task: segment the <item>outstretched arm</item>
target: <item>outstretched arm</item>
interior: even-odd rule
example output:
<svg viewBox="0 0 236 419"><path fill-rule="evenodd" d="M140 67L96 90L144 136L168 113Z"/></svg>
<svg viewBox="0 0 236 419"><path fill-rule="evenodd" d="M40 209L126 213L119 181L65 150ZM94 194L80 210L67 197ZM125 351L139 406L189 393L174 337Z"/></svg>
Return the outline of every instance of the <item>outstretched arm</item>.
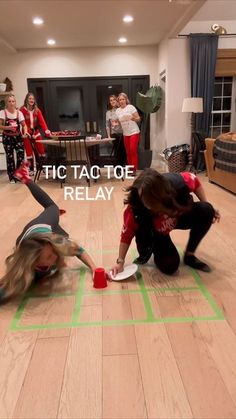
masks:
<svg viewBox="0 0 236 419"><path fill-rule="evenodd" d="M85 251L82 253L78 256L77 256L84 264L90 268L92 272L94 272L96 268L96 266L90 255Z"/></svg>
<svg viewBox="0 0 236 419"><path fill-rule="evenodd" d="M123 271L124 269L125 258L129 248L129 244L122 242L120 242L119 251L119 255L117 259L116 263L112 268L112 274L115 275L118 273Z"/></svg>

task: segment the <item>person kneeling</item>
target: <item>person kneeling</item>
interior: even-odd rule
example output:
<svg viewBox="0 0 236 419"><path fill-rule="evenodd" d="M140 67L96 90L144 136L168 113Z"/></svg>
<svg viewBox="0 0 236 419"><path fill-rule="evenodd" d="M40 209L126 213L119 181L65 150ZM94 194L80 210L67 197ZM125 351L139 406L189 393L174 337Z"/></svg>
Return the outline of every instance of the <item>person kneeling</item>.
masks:
<svg viewBox="0 0 236 419"><path fill-rule="evenodd" d="M127 206L124 212L124 223L121 235L119 250L119 255L115 264L112 269L114 275L123 271L124 267L125 258L131 242L134 236L139 255L133 262L141 265L147 263L153 253L155 263L161 272L170 275L177 271L180 263L180 259L179 254L170 236L170 232L175 229L185 230L190 229L189 239L184 254L184 263L193 268L206 272L210 272L210 267L204 262L198 259L195 255L196 248L208 231L212 223L220 220L220 215L207 200L204 190L197 176L189 172L160 174L155 169L145 169L127 190L128 193L125 202ZM194 202L191 193L192 192L198 197L199 201Z"/></svg>

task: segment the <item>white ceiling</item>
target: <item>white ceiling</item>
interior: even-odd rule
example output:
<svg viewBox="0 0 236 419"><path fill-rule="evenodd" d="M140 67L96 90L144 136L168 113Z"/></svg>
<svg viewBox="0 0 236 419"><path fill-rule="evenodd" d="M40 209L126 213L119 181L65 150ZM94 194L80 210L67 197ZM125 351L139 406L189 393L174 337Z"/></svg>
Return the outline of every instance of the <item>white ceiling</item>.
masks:
<svg viewBox="0 0 236 419"><path fill-rule="evenodd" d="M126 45L132 46L137 45L156 45L166 36L175 36L180 31L203 4L205 0L100 0L0 0L0 50L15 51L24 49L47 48L46 40L53 37L56 41L56 47L65 48L83 47L114 46L120 45L117 40L121 36L127 37L128 41ZM42 26L37 27L31 23L34 16L41 16L45 22ZM123 23L122 19L125 14L131 14L134 18L134 22L130 24Z"/></svg>
<svg viewBox="0 0 236 419"><path fill-rule="evenodd" d="M212 20L217 21L231 21L236 19L236 0L208 0L195 15L192 20L197 21L208 21Z"/></svg>
<svg viewBox="0 0 236 419"><path fill-rule="evenodd" d="M210 21L222 24L221 21L229 21L228 26L231 32L235 32L234 28L236 16L236 0L108 0L0 0L0 52L15 52L23 49L91 47L118 46L118 38L124 36L128 39L127 46L146 45L156 45L166 37L175 37L183 28L194 32L197 21L205 22ZM37 16L43 17L45 23L39 27L32 24L32 19ZM126 25L122 20L124 14L131 14L134 18L134 22ZM53 38L57 41L55 47L50 47L46 44L47 38Z"/></svg>

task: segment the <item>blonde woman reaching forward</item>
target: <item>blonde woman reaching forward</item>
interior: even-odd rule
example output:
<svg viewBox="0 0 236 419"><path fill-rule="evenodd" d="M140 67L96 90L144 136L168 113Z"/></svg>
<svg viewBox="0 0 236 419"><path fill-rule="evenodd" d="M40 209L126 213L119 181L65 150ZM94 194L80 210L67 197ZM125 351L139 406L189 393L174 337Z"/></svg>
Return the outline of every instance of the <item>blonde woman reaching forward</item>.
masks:
<svg viewBox="0 0 236 419"><path fill-rule="evenodd" d="M134 176L138 167L138 146L140 139L140 131L139 127L137 123L141 120L137 110L134 106L130 104L128 97L125 93L120 93L118 97L119 108L115 111L122 127L125 147L127 158L127 164L133 166L134 170Z"/></svg>
<svg viewBox="0 0 236 419"><path fill-rule="evenodd" d="M78 258L93 271L96 269L95 263L83 247L69 240L69 235L59 226L59 219L60 211L58 207L50 197L35 183L30 178L27 165L22 162L21 168L17 169L14 175L20 181L25 184L34 198L44 209L38 216L27 224L16 241L16 246L13 253L6 259L6 273L0 280L0 303L10 298L23 293L28 289L33 281L59 274L64 264L64 256L75 256Z"/></svg>

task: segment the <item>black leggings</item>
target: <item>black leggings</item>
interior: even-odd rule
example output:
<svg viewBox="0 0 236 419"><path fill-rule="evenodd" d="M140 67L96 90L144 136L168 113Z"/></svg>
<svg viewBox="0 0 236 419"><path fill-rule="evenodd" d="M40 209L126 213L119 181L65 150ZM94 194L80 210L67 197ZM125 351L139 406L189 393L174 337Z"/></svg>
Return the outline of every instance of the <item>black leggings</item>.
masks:
<svg viewBox="0 0 236 419"><path fill-rule="evenodd" d="M147 231L147 225L151 223L147 223L145 227L140 227L136 235L136 243L140 255L145 255L145 252L153 253L155 263L162 272L166 274L172 274L177 270L180 262L179 254L169 234L168 235L164 235L152 230ZM180 216L175 229L185 230L190 229L189 239L186 248L186 252L194 253L198 245L209 229L212 223L215 213L214 209L210 203L204 202L194 202L191 211Z"/></svg>
<svg viewBox="0 0 236 419"><path fill-rule="evenodd" d="M26 185L30 191L32 195L39 204L43 206L44 210L39 214L39 216L30 221L24 228L22 232L16 241L16 245L20 241L26 230L30 227L36 224L47 224L51 226L53 233L59 234L68 237L68 234L60 227L59 222L59 209L53 200L49 197L47 193L42 190L37 184L30 180Z"/></svg>
<svg viewBox="0 0 236 419"><path fill-rule="evenodd" d="M113 155L116 157L118 166L119 165L124 166L126 165L126 151L125 151L123 135L122 133L114 133L110 136L113 138L115 138L115 140L113 142L113 148L112 146Z"/></svg>

